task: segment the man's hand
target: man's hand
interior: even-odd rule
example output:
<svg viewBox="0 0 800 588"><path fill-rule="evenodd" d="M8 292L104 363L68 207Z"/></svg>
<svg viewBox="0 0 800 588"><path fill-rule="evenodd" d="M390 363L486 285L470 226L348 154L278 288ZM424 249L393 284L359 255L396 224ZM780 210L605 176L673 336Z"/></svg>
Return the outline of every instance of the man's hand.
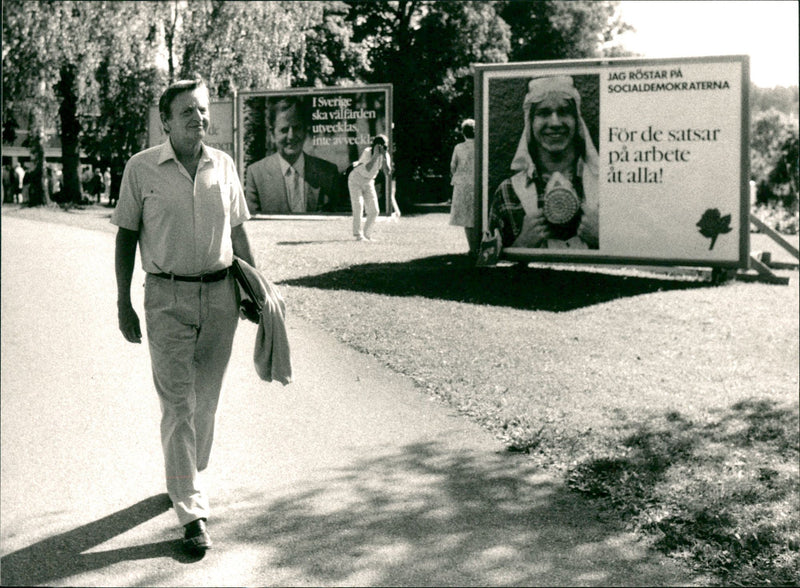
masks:
<svg viewBox="0 0 800 588"><path fill-rule="evenodd" d="M553 236L542 211L538 210L531 215L526 214L523 218L523 225L521 230L515 241L513 242L512 247L532 248L540 248L545 241Z"/></svg>
<svg viewBox="0 0 800 588"><path fill-rule="evenodd" d="M140 322L137 314L130 303L119 302L118 307L118 318L120 330L127 341L134 343L141 343L141 336Z"/></svg>

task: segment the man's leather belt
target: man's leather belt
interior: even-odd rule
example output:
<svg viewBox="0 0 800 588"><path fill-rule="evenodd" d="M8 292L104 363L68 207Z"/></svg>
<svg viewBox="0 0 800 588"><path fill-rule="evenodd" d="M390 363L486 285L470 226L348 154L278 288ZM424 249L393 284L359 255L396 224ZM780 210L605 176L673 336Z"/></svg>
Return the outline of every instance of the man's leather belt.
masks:
<svg viewBox="0 0 800 588"><path fill-rule="evenodd" d="M183 276L165 273L150 273L150 275L165 279L188 282L202 282L206 283L211 282L216 282L226 278L231 268L225 268L225 269L210 273L198 275L199 276Z"/></svg>

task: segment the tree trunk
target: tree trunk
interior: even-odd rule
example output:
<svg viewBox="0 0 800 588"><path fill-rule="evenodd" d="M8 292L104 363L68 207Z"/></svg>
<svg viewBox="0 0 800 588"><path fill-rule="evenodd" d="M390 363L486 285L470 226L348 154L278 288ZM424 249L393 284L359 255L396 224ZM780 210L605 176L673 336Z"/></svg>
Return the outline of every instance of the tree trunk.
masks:
<svg viewBox="0 0 800 588"><path fill-rule="evenodd" d="M177 0L174 1L170 8L170 22L165 27L165 40L168 50L168 84L172 84L175 80L174 52L175 48L174 46L176 33L178 12Z"/></svg>
<svg viewBox="0 0 800 588"><path fill-rule="evenodd" d="M44 144L45 140L40 113L34 113L34 120L31 126L30 143L31 156L33 167L29 172L30 176L28 198L28 206L38 206L47 204L49 200L46 182Z"/></svg>
<svg viewBox="0 0 800 588"><path fill-rule="evenodd" d="M63 176L63 201L78 203L82 200L81 182L79 172L80 163L79 140L81 127L77 115L77 67L71 64L64 64L60 70L60 79L56 86L56 90L61 100L59 111L61 126Z"/></svg>

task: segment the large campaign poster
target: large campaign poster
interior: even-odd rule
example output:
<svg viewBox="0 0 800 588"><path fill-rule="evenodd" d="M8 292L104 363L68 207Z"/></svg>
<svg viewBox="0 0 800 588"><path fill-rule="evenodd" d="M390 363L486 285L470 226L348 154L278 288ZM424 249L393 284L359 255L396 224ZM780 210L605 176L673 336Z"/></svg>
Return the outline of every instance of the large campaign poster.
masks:
<svg viewBox="0 0 800 588"><path fill-rule="evenodd" d="M253 91L238 94L237 105L239 170L242 175L249 207L253 213L270 214L294 214L336 212L350 212L350 202L346 176L362 152L378 134L386 135L392 151L391 133L392 117L391 84L351 87ZM382 211L386 211L386 187L382 172L375 181Z"/></svg>
<svg viewBox="0 0 800 588"><path fill-rule="evenodd" d="M486 233L495 236L503 258L525 260L746 267L749 253L748 136L749 61L746 55L666 59L619 59L509 64L476 66L476 113L477 117L476 184L482 197L476 215Z"/></svg>

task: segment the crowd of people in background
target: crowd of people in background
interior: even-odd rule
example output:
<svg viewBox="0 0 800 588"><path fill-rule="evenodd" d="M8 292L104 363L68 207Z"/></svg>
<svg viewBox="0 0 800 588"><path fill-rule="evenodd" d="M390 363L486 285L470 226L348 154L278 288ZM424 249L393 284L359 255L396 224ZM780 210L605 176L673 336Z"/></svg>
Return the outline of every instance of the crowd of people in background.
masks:
<svg viewBox="0 0 800 588"><path fill-rule="evenodd" d="M116 203L116 195L111 192L111 173L109 168L96 167L89 164L81 165L80 175L81 195L80 203L84 204L95 203L100 204L104 203L113 207ZM23 163L14 158L11 163L2 165L2 203L25 204L30 201L30 184L32 176L30 162ZM47 197L51 202L60 203L66 202L63 193L63 169L61 163L48 163L45 167L45 176L44 187L47 193Z"/></svg>
<svg viewBox="0 0 800 588"><path fill-rule="evenodd" d="M27 187L26 176L27 170L15 159L10 164L2 166L2 188L3 192L2 199L3 203L23 203L27 201Z"/></svg>

